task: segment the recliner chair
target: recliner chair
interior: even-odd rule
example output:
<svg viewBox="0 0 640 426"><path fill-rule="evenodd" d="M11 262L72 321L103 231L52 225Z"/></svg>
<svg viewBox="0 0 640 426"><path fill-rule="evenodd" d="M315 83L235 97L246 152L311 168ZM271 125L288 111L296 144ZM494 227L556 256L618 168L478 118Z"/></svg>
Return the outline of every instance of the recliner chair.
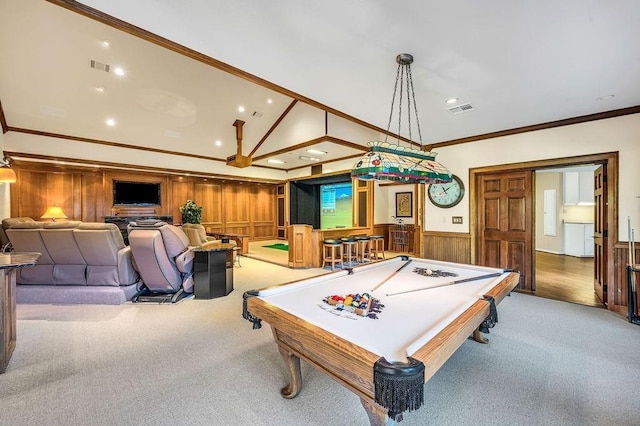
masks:
<svg viewBox="0 0 640 426"><path fill-rule="evenodd" d="M131 222L128 226L128 236L134 264L140 275L143 283L142 290L132 298L132 302L147 301L166 301L171 294L170 301L174 303L186 296L193 293L193 265L194 253L189 250L189 241L185 233L178 227L162 222L146 222Z"/></svg>
<svg viewBox="0 0 640 426"><path fill-rule="evenodd" d="M204 226L200 224L194 224L186 223L182 224L181 228L185 233L189 240L189 244L192 246L202 246L208 243L215 242L220 242L216 238L207 235Z"/></svg>

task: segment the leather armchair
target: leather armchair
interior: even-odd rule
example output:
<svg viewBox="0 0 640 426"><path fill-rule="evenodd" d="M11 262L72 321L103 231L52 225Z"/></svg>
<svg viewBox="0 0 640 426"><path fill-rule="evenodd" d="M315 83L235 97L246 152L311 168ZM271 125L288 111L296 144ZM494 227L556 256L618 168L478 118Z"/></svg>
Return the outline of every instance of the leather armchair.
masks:
<svg viewBox="0 0 640 426"><path fill-rule="evenodd" d="M181 226L181 228L187 236L189 241L189 246L201 246L207 243L219 241L212 237L206 235L206 231L203 225L199 224L194 224L186 223Z"/></svg>
<svg viewBox="0 0 640 426"><path fill-rule="evenodd" d="M189 239L189 245L202 247L204 249L221 245L223 241L218 239L207 235L204 226L200 224L183 224L181 227ZM237 252L234 250L232 255L233 263L239 262L237 259ZM231 240L227 243L234 247L237 246L236 241Z"/></svg>

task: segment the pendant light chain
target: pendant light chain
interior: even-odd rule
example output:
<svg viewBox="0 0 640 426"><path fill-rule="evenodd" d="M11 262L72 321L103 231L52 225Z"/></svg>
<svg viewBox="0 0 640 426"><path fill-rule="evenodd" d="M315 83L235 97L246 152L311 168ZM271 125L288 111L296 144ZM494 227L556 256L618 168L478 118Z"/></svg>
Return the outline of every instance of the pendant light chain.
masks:
<svg viewBox="0 0 640 426"><path fill-rule="evenodd" d="M401 68L402 66L400 62L398 62L398 66L397 70L395 83L393 93L389 117L387 129L387 133L385 135L385 142L387 142L388 136L388 134L390 131L394 107L396 96L397 91L398 83L400 76Z"/></svg>
<svg viewBox="0 0 640 426"><path fill-rule="evenodd" d="M423 145L422 140L421 131L418 114L417 105L415 98L415 93L412 76L410 63L407 65L408 83L410 86L410 91L413 99L413 103L416 122L421 150ZM409 125L411 130L411 124L409 118Z"/></svg>
<svg viewBox="0 0 640 426"><path fill-rule="evenodd" d="M398 96L398 121L397 142L399 147L401 135L403 98L405 89L405 80L406 82L406 91L407 115L409 140L413 143L411 116L411 106L413 101L413 110L415 117L420 145L422 150L422 138L416 101L411 69L411 64L414 58L404 55L399 55L396 59L398 64L389 117L387 128L387 134L385 134L385 142L387 142L393 118L396 96ZM398 84L401 87L398 94Z"/></svg>

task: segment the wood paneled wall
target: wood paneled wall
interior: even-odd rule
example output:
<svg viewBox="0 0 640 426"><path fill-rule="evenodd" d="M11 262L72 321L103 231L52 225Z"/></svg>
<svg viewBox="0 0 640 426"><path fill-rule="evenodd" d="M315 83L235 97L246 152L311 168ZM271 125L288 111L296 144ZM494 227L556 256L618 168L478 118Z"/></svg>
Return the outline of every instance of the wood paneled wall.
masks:
<svg viewBox="0 0 640 426"><path fill-rule="evenodd" d="M614 289L613 294L614 298L613 302L616 308L615 310L626 315L628 304L628 290L627 285L628 281L627 266L629 263L629 244L621 242L615 245L613 256L615 268L614 273ZM640 262L640 247L636 245L634 246L635 252L636 264ZM640 282L640 274L636 274L637 283ZM640 302L639 305L636 309L640 308Z"/></svg>
<svg viewBox="0 0 640 426"><path fill-rule="evenodd" d="M470 234L442 232L432 232L428 231L423 233L424 251L424 257L430 259L471 264L471 238ZM627 277L628 253L628 243L620 242L615 245L612 257L615 269L613 282L608 284L614 286L613 291L614 299L609 301L610 309L626 316L628 303ZM635 245L637 263L640 258L640 246ZM638 280L640 283L640 274L638 274Z"/></svg>
<svg viewBox="0 0 640 426"><path fill-rule="evenodd" d="M179 208L189 198L203 207L202 224L211 232L247 235L252 239L276 239L276 184L249 182L243 182L183 177L168 174L144 173L113 169L84 168L75 166L62 166L33 162L16 162L13 167L17 174L17 182L11 185L11 217L26 216L38 220L50 205L60 205L70 220L80 220L90 222L103 222L105 216L118 215L172 215L175 224L182 223ZM161 183L161 206L131 207L113 206L113 180L152 182Z"/></svg>
<svg viewBox="0 0 640 426"><path fill-rule="evenodd" d="M471 238L470 234L446 232L436 232L428 231L423 233L423 241L424 257L430 259L469 264L471 263Z"/></svg>
<svg viewBox="0 0 640 426"><path fill-rule="evenodd" d="M49 206L60 206L69 219L88 221L99 221L103 215L102 184L103 180L101 175L95 171L74 169L65 170L51 166L36 164L26 169L16 165L13 167L17 175L17 182L11 185L11 216L16 217L29 217L39 220Z"/></svg>

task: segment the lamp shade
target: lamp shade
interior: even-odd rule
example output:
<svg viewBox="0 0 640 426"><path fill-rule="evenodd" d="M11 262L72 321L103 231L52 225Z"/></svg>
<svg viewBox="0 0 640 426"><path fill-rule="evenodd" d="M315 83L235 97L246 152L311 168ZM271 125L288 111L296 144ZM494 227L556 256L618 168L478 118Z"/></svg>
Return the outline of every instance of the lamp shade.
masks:
<svg viewBox="0 0 640 426"><path fill-rule="evenodd" d="M16 176L15 172L11 169L7 167L0 167L0 183L15 183L17 179Z"/></svg>
<svg viewBox="0 0 640 426"><path fill-rule="evenodd" d="M370 151L362 156L353 168L351 174L352 178L363 180L371 180L388 181L402 183L420 183L425 184L450 182L452 180L451 173L443 166L435 160L436 153L416 150L378 141L369 142Z"/></svg>
<svg viewBox="0 0 640 426"><path fill-rule="evenodd" d="M43 219L51 219L55 221L55 219L63 219L67 218L67 217L64 213L61 207L57 206L49 206L46 211L41 217Z"/></svg>

